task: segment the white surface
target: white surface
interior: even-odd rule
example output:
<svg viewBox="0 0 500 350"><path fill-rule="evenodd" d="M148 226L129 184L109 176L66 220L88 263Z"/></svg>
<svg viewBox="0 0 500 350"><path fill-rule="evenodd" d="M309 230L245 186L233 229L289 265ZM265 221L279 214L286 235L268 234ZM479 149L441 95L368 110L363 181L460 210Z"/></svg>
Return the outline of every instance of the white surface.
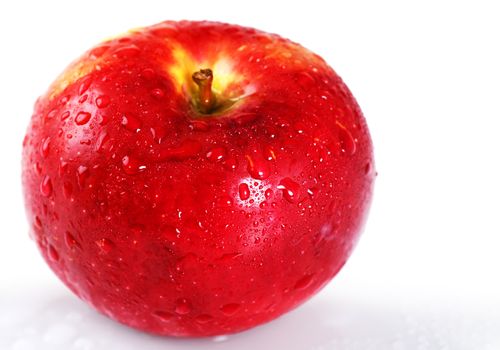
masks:
<svg viewBox="0 0 500 350"><path fill-rule="evenodd" d="M290 350L415 349L500 349L500 227L498 223L500 188L500 80L499 11L494 2L421 1L417 2L385 1L314 2L222 1L86 1L82 2L0 1L0 115L0 216L2 227L0 238L0 349L143 349L286 349ZM36 98L71 60L102 39L134 27L180 18L218 20L252 26L291 38L323 56L347 82L365 113L374 139L378 176L375 198L366 231L352 258L339 276L316 297L299 309L272 323L235 336L201 340L174 340L148 336L121 326L95 313L71 295L46 267L27 235L20 186L20 164L21 142Z"/></svg>

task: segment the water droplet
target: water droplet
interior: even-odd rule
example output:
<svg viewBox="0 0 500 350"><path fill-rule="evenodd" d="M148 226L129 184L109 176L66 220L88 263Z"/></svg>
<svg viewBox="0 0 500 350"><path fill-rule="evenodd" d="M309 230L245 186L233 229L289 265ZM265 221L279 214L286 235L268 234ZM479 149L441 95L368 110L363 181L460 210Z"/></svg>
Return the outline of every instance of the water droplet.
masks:
<svg viewBox="0 0 500 350"><path fill-rule="evenodd" d="M78 101L81 105L82 104L88 99L88 94L84 94L86 95L82 95L79 99Z"/></svg>
<svg viewBox="0 0 500 350"><path fill-rule="evenodd" d="M57 251L54 246L49 244L47 253L50 260L51 259L53 261L58 261L59 259L59 255Z"/></svg>
<svg viewBox="0 0 500 350"><path fill-rule="evenodd" d="M124 115L122 116L121 125L124 127L128 130L134 132L138 132L141 128L142 124L140 120L133 116L129 115Z"/></svg>
<svg viewBox="0 0 500 350"><path fill-rule="evenodd" d="M51 180L49 176L47 174L43 179L40 185L40 191L43 196L48 197L52 194L53 189Z"/></svg>
<svg viewBox="0 0 500 350"><path fill-rule="evenodd" d="M192 120L189 126L190 128L191 129L195 131L205 131L209 129L210 128L208 123L206 121L200 120Z"/></svg>
<svg viewBox="0 0 500 350"><path fill-rule="evenodd" d="M207 314L202 314L195 317L195 321L201 324L205 324L213 320L213 317L211 315Z"/></svg>
<svg viewBox="0 0 500 350"><path fill-rule="evenodd" d="M161 144L163 140L166 135L167 131L165 127L160 125L156 125L158 126L152 127L151 126L150 130L154 140L159 144Z"/></svg>
<svg viewBox="0 0 500 350"><path fill-rule="evenodd" d="M119 58L130 58L138 55L141 51L136 45L132 44L131 45L123 46L114 51L114 56L118 57Z"/></svg>
<svg viewBox="0 0 500 350"><path fill-rule="evenodd" d="M141 165L138 160L129 156L124 156L122 159L122 165L125 172L126 173L130 175L134 175L146 169L146 165Z"/></svg>
<svg viewBox="0 0 500 350"><path fill-rule="evenodd" d="M101 133L100 133L96 141L95 148L96 151L98 152L102 151L105 144L109 139L109 138L108 134L104 131Z"/></svg>
<svg viewBox="0 0 500 350"><path fill-rule="evenodd" d="M197 141L188 139L183 141L179 146L172 148L162 149L159 154L159 161L174 160L181 160L195 156L201 151L201 144Z"/></svg>
<svg viewBox="0 0 500 350"><path fill-rule="evenodd" d="M276 153L274 149L272 147L268 146L264 148L264 157L269 161L276 160Z"/></svg>
<svg viewBox="0 0 500 350"><path fill-rule="evenodd" d="M101 238L103 239L96 240L95 242L100 251L101 254L107 254L112 251L114 244L109 240L105 238Z"/></svg>
<svg viewBox="0 0 500 350"><path fill-rule="evenodd" d="M344 153L353 156L356 151L356 143L352 135L346 127L339 122L337 120L336 123L337 127L338 125L339 139L341 150Z"/></svg>
<svg viewBox="0 0 500 350"><path fill-rule="evenodd" d="M62 113L61 116L61 121L63 121L67 119L68 117L69 119L70 113L69 111L66 111Z"/></svg>
<svg viewBox="0 0 500 350"><path fill-rule="evenodd" d="M214 147L216 148L212 148L206 155L207 159L213 162L222 160L224 159L226 155L226 151L224 147Z"/></svg>
<svg viewBox="0 0 500 350"><path fill-rule="evenodd" d="M227 262L232 260L238 257L242 256L242 253L237 252L235 253L230 253L222 255L221 257L216 260L222 262Z"/></svg>
<svg viewBox="0 0 500 350"><path fill-rule="evenodd" d="M371 173L371 163L369 162L367 162L364 168L364 172L366 176L367 175Z"/></svg>
<svg viewBox="0 0 500 350"><path fill-rule="evenodd" d="M293 126L295 130L298 134L303 134L305 131L306 127L304 123L300 122L296 122Z"/></svg>
<svg viewBox="0 0 500 350"><path fill-rule="evenodd" d="M294 287L296 289L304 289L308 287L311 284L313 276L311 273L310 275L306 275L297 281Z"/></svg>
<svg viewBox="0 0 500 350"><path fill-rule="evenodd" d="M82 77L81 83L79 87L79 95L81 95L83 94L87 91L90 86L91 82L91 76L87 76L83 78Z"/></svg>
<svg viewBox="0 0 500 350"><path fill-rule="evenodd" d="M34 169L36 173L36 174L41 175L42 169L42 168L39 162L36 162L34 165Z"/></svg>
<svg viewBox="0 0 500 350"><path fill-rule="evenodd" d="M109 48L109 45L102 45L94 48L89 52L89 56L92 58L98 58L102 56Z"/></svg>
<svg viewBox="0 0 500 350"><path fill-rule="evenodd" d="M223 305L220 309L225 315L230 316L236 313L237 310L241 307L240 304L235 303L231 303L229 304Z"/></svg>
<svg viewBox="0 0 500 350"><path fill-rule="evenodd" d="M66 172L68 168L68 164L65 160L61 158L59 164L59 176L63 176Z"/></svg>
<svg viewBox="0 0 500 350"><path fill-rule="evenodd" d="M266 188L265 194L264 192L266 198L268 199L273 195L273 191L272 190L268 188L267 190Z"/></svg>
<svg viewBox="0 0 500 350"><path fill-rule="evenodd" d="M52 110L46 114L45 119L46 122L49 119L53 119L57 113L57 111L58 110L54 109Z"/></svg>
<svg viewBox="0 0 500 350"><path fill-rule="evenodd" d="M270 174L269 166L266 162L259 158L254 156L247 155L246 157L248 164L248 165L247 169L249 173L253 178L263 180L261 179L266 179Z"/></svg>
<svg viewBox="0 0 500 350"><path fill-rule="evenodd" d="M154 316L162 321L167 322L171 321L175 316L172 313L164 311L156 310L158 311L153 312L153 316Z"/></svg>
<svg viewBox="0 0 500 350"><path fill-rule="evenodd" d="M180 315L185 315L191 312L191 306L189 302L185 299L180 299L176 301L175 312Z"/></svg>
<svg viewBox="0 0 500 350"><path fill-rule="evenodd" d="M23 139L22 146L25 147L28 145L30 138L28 134L26 134Z"/></svg>
<svg viewBox="0 0 500 350"><path fill-rule="evenodd" d="M241 200L247 200L250 196L250 191L249 186L245 183L241 183L238 188L239 192L239 196Z"/></svg>
<svg viewBox="0 0 500 350"><path fill-rule="evenodd" d="M278 189L282 190L284 198L291 203L293 203L297 200L299 193L300 185L291 179L287 177L282 179L277 187Z"/></svg>
<svg viewBox="0 0 500 350"><path fill-rule="evenodd" d="M88 169L86 166L80 165L77 169L77 179L78 185L82 188L89 174Z"/></svg>
<svg viewBox="0 0 500 350"><path fill-rule="evenodd" d="M49 153L50 147L51 138L49 136L42 141L41 148L41 153L42 157L46 158L47 157Z"/></svg>
<svg viewBox="0 0 500 350"><path fill-rule="evenodd" d="M238 163L236 159L237 158L231 157L223 161L223 167L228 170L236 170Z"/></svg>
<svg viewBox="0 0 500 350"><path fill-rule="evenodd" d="M37 230L41 230L42 228L42 223L40 218L38 217L40 216L35 216L34 221L34 226Z"/></svg>
<svg viewBox="0 0 500 350"><path fill-rule="evenodd" d="M98 97L97 97L95 102L97 107L100 108L104 108L108 106L110 102L110 98L106 95L102 95Z"/></svg>
<svg viewBox="0 0 500 350"><path fill-rule="evenodd" d="M314 187L312 187L307 189L307 193L312 197L314 197L318 192L319 191L318 188Z"/></svg>
<svg viewBox="0 0 500 350"><path fill-rule="evenodd" d="M146 68L141 72L141 76L144 78L149 80L155 77L156 74L155 74L154 70L150 68Z"/></svg>
<svg viewBox="0 0 500 350"><path fill-rule="evenodd" d="M78 125L83 125L87 123L90 120L91 114L87 112L79 112L75 118L75 123Z"/></svg>
<svg viewBox="0 0 500 350"><path fill-rule="evenodd" d="M80 245L76 240L75 238L70 232L66 231L65 234L65 240L66 246L70 249L72 249L76 247L80 247Z"/></svg>
<svg viewBox="0 0 500 350"><path fill-rule="evenodd" d="M151 90L151 95L155 98L159 99L163 98L165 94L163 90L159 88L154 88L156 89Z"/></svg>
<svg viewBox="0 0 500 350"><path fill-rule="evenodd" d="M177 229L171 226L167 226L163 231L163 235L167 240L171 241L175 241L178 237L180 233L181 232Z"/></svg>

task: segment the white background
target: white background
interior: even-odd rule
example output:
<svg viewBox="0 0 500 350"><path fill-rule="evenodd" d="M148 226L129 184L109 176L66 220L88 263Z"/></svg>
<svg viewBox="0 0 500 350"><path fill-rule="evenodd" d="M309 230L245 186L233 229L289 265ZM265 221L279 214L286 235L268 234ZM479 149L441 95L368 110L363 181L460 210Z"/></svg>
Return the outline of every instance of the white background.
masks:
<svg viewBox="0 0 500 350"><path fill-rule="evenodd" d="M342 1L224 1L85 1L74 2L24 1L1 1L0 6L0 251L0 349L227 349L347 350L426 349L500 349L500 203L500 8L487 1ZM254 27L290 38L323 56L347 82L365 113L374 141L378 174L375 197L365 232L347 267L320 294L299 309L267 325L234 336L197 340L176 340L148 336L119 325L95 313L66 290L45 265L27 234L20 184L21 142L36 98L71 60L104 38L135 28L168 19L211 19Z"/></svg>

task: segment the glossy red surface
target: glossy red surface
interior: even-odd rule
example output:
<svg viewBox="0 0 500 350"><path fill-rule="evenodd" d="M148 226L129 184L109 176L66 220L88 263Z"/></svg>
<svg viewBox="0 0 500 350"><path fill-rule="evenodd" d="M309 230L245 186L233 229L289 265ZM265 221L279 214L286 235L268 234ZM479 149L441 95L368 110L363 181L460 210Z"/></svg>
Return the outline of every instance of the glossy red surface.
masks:
<svg viewBox="0 0 500 350"><path fill-rule="evenodd" d="M159 334L177 336L202 336L235 332L269 321L302 303L326 284L344 265L359 235L370 202L374 177L372 147L367 126L357 103L343 82L322 59L290 41L252 29L210 22L167 22L137 30L97 46L75 61L37 102L23 147L23 181L27 212L36 243L50 267L73 292L106 315L132 327ZM215 115L200 114L194 104L196 91L189 79L194 70L212 67L214 74L214 88L220 99L231 99L235 103Z"/></svg>

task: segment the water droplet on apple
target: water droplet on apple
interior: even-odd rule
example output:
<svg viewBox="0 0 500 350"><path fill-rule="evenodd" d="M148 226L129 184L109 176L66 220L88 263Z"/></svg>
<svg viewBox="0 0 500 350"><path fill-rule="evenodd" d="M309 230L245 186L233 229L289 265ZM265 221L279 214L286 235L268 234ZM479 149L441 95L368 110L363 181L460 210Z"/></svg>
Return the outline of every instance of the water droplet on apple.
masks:
<svg viewBox="0 0 500 350"><path fill-rule="evenodd" d="M270 172L269 165L263 160L261 158L254 155L248 155L246 156L248 164L247 169L249 173L253 178L263 180L261 179L266 179L270 174Z"/></svg>
<svg viewBox="0 0 500 350"><path fill-rule="evenodd" d="M236 258L241 256L243 254L238 252L236 253L231 253L225 254L218 258L217 261L224 262L228 262Z"/></svg>
<svg viewBox="0 0 500 350"><path fill-rule="evenodd" d="M167 240L171 241L175 241L178 237L181 231L171 226L168 226L163 229L163 235Z"/></svg>
<svg viewBox="0 0 500 350"><path fill-rule="evenodd" d="M155 75L156 75L154 70L150 68L146 68L141 72L141 76L144 78L149 80L155 77Z"/></svg>
<svg viewBox="0 0 500 350"><path fill-rule="evenodd" d="M238 188L240 200L247 200L250 196L250 191L249 186L245 183L241 183Z"/></svg>
<svg viewBox="0 0 500 350"><path fill-rule="evenodd" d="M226 155L226 151L224 147L214 147L216 148L212 148L206 155L207 159L213 162L220 161L224 159Z"/></svg>
<svg viewBox="0 0 500 350"><path fill-rule="evenodd" d="M311 283L312 282L313 274L309 274L304 276L297 281L294 287L294 289L298 290L307 288Z"/></svg>
<svg viewBox="0 0 500 350"><path fill-rule="evenodd" d="M196 156L201 150L201 145L198 141L189 139L183 141L179 146L171 148L163 149L159 152L159 161L174 160L181 160Z"/></svg>
<svg viewBox="0 0 500 350"><path fill-rule="evenodd" d="M43 179L40 185L40 191L43 196L48 197L52 194L53 189L51 180L49 176L47 174Z"/></svg>
<svg viewBox="0 0 500 350"><path fill-rule="evenodd" d="M233 157L230 157L226 159L222 162L223 166L226 170L230 170L233 171L237 169L238 163L237 159Z"/></svg>
<svg viewBox="0 0 500 350"><path fill-rule="evenodd" d="M45 117L45 122L47 122L47 120L53 119L57 113L57 109L53 109L47 113Z"/></svg>
<svg viewBox="0 0 500 350"><path fill-rule="evenodd" d="M364 171L365 175L369 175L371 172L371 164L372 163L368 162L365 164Z"/></svg>
<svg viewBox="0 0 500 350"><path fill-rule="evenodd" d="M39 216L35 216L34 221L34 228L38 230L41 230L42 228L42 222Z"/></svg>
<svg viewBox="0 0 500 350"><path fill-rule="evenodd" d="M75 123L78 125L83 125L87 123L90 120L91 114L87 112L79 112L75 118Z"/></svg>
<svg viewBox="0 0 500 350"><path fill-rule="evenodd" d="M95 102L97 107L100 108L104 108L108 106L110 102L110 98L106 95L102 95L98 97L97 97Z"/></svg>
<svg viewBox="0 0 500 350"><path fill-rule="evenodd" d="M141 128L142 124L140 120L135 117L131 115L123 115L122 117L121 124L124 128L130 131L134 132L138 132Z"/></svg>
<svg viewBox="0 0 500 350"><path fill-rule="evenodd" d="M80 247L80 245L75 238L70 232L66 231L65 234L65 240L66 246L70 249L72 249L76 247Z"/></svg>
<svg viewBox="0 0 500 350"><path fill-rule="evenodd" d="M87 76L83 78L82 77L81 83L79 87L79 90L78 94L81 95L85 93L88 89L90 87L91 81L92 80L91 76Z"/></svg>
<svg viewBox="0 0 500 350"><path fill-rule="evenodd" d="M311 196L311 198L315 197L319 190L315 187L312 187L307 189L307 193Z"/></svg>
<svg viewBox="0 0 500 350"><path fill-rule="evenodd" d="M68 164L65 160L61 158L59 164L59 176L63 176L66 173L68 169Z"/></svg>
<svg viewBox="0 0 500 350"><path fill-rule="evenodd" d="M206 131L210 128L209 124L205 121L201 120L192 120L189 126L191 130L196 131Z"/></svg>
<svg viewBox="0 0 500 350"><path fill-rule="evenodd" d="M221 307L220 309L224 315L229 316L233 315L240 309L241 305L236 303L229 303L231 304L226 304Z"/></svg>
<svg viewBox="0 0 500 350"><path fill-rule="evenodd" d="M185 315L190 313L191 311L191 306L189 302L185 299L180 299L176 301L175 312L180 315Z"/></svg>
<svg viewBox="0 0 500 350"><path fill-rule="evenodd" d="M268 199L273 195L273 191L272 190L268 188L269 189L266 189L264 193L266 198Z"/></svg>
<svg viewBox="0 0 500 350"><path fill-rule="evenodd" d="M264 148L264 155L265 159L269 161L276 160L277 157L276 154L275 150L272 147L268 146Z"/></svg>
<svg viewBox="0 0 500 350"><path fill-rule="evenodd" d="M95 150L98 152L102 151L105 144L109 139L109 138L108 134L104 131L100 133L96 141L95 146Z"/></svg>
<svg viewBox="0 0 500 350"><path fill-rule="evenodd" d="M53 245L49 244L47 253L50 260L57 262L59 259L59 254Z"/></svg>
<svg viewBox="0 0 500 350"><path fill-rule="evenodd" d="M141 164L138 160L129 156L124 156L122 159L122 165L125 172L126 173L130 175L134 175L146 169L146 166Z"/></svg>
<svg viewBox="0 0 500 350"><path fill-rule="evenodd" d="M36 174L41 175L42 169L42 168L39 162L36 162L34 165L34 169Z"/></svg>
<svg viewBox="0 0 500 350"><path fill-rule="evenodd" d="M356 150L356 143L351 133L347 129L344 125L337 121L336 123L338 128L340 146L341 150L343 153L351 156L355 154Z"/></svg>
<svg viewBox="0 0 500 350"><path fill-rule="evenodd" d="M43 140L42 141L41 147L40 149L42 157L46 158L47 157L49 153L50 147L51 138L49 137L48 137Z"/></svg>
<svg viewBox="0 0 500 350"><path fill-rule="evenodd" d="M77 171L76 172L78 185L79 185L82 189L85 183L85 182L89 175L89 172L87 167L83 165L80 165L77 169Z"/></svg>
<svg viewBox="0 0 500 350"><path fill-rule="evenodd" d="M151 90L151 94L154 98L161 99L163 98L165 94L163 90L159 88L153 88L155 89Z"/></svg>
<svg viewBox="0 0 500 350"><path fill-rule="evenodd" d="M212 316L208 314L202 314L195 317L195 321L201 324L205 324L213 320L213 316Z"/></svg>
<svg viewBox="0 0 500 350"><path fill-rule="evenodd" d="M277 187L278 189L282 190L284 198L291 203L294 203L297 199L299 194L300 186L300 185L291 179L287 177L282 179Z"/></svg>
<svg viewBox="0 0 500 350"><path fill-rule="evenodd" d="M159 319L164 322L168 322L172 320L175 317L173 313L158 310L153 312L153 316Z"/></svg>
<svg viewBox="0 0 500 350"><path fill-rule="evenodd" d="M124 59L134 57L138 55L141 51L136 45L132 44L131 45L123 46L114 51L113 55L119 58L123 58Z"/></svg>
<svg viewBox="0 0 500 350"><path fill-rule="evenodd" d="M81 105L82 104L88 99L88 94L85 94L81 96L78 101Z"/></svg>
<svg viewBox="0 0 500 350"><path fill-rule="evenodd" d="M67 119L68 117L69 119L70 113L69 111L66 111L62 113L60 119L61 117L61 121L63 121Z"/></svg>
<svg viewBox="0 0 500 350"><path fill-rule="evenodd" d="M103 238L101 239L95 241L95 242L100 251L101 254L107 254L111 252L114 246L114 245L109 239Z"/></svg>

